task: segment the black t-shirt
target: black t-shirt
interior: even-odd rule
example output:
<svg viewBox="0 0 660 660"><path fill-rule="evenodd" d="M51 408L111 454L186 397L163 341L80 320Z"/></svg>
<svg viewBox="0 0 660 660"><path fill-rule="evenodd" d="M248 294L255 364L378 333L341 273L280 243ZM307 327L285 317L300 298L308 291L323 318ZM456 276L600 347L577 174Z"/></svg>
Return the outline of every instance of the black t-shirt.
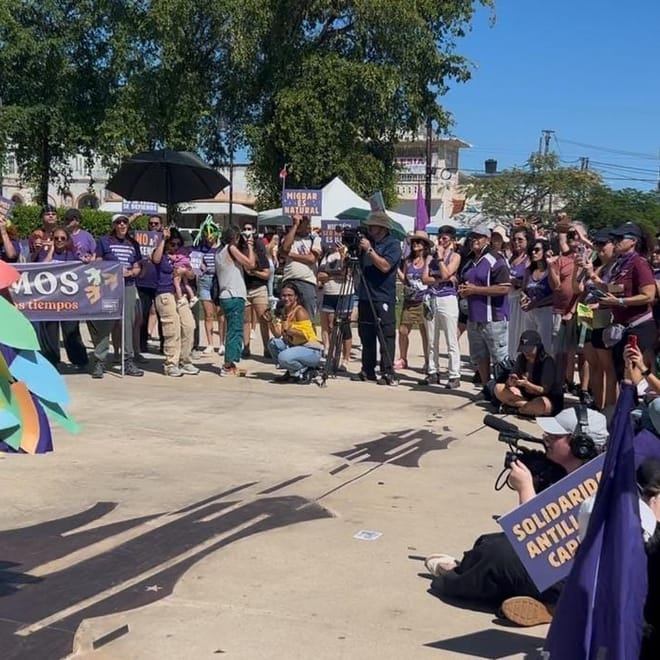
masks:
<svg viewBox="0 0 660 660"><path fill-rule="evenodd" d="M547 396L554 403L559 400L563 400L562 385L557 379L556 368L554 360L550 355L544 354L541 359L537 358L534 363L529 378L530 382L544 388L544 396ZM517 358L512 372L521 377L527 372L527 358L521 353Z"/></svg>
<svg viewBox="0 0 660 660"><path fill-rule="evenodd" d="M269 269L270 265L265 249L260 239L255 238L254 248L256 263L255 270L260 270ZM252 290L261 286L265 286L268 280L246 272L244 276L247 290ZM247 250L241 250L243 253L247 252Z"/></svg>

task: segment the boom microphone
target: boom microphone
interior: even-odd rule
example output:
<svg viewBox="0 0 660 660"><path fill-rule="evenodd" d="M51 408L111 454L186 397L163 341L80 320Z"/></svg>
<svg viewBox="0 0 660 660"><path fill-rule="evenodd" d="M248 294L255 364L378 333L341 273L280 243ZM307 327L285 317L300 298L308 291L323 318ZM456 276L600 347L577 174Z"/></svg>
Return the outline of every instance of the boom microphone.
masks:
<svg viewBox="0 0 660 660"><path fill-rule="evenodd" d="M513 439L523 440L527 442L546 445L543 440L533 436L519 429L516 425L499 418L488 413L483 419L483 423L487 426L497 431L504 436Z"/></svg>

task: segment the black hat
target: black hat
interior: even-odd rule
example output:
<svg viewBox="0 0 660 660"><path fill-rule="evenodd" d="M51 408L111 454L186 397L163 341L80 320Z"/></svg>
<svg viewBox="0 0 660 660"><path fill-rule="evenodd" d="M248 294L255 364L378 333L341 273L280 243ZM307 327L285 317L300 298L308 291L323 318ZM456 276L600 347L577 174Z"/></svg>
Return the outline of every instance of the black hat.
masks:
<svg viewBox="0 0 660 660"><path fill-rule="evenodd" d="M628 235L640 239L643 237L643 233L640 227L634 223L628 222L621 225L611 232L611 235L615 237L622 237Z"/></svg>
<svg viewBox="0 0 660 660"><path fill-rule="evenodd" d="M442 225L438 230L438 234L441 235L447 235L455 237L456 235L456 228L450 225Z"/></svg>
<svg viewBox="0 0 660 660"><path fill-rule="evenodd" d="M607 227L599 229L595 232L592 238L593 242L598 243L606 243L611 241L613 235L616 230L614 227Z"/></svg>
<svg viewBox="0 0 660 660"><path fill-rule="evenodd" d="M43 215L47 213L56 213L57 210L56 207L50 204L48 204L43 207L41 211L41 215Z"/></svg>
<svg viewBox="0 0 660 660"><path fill-rule="evenodd" d="M525 348L529 348L543 346L542 338L538 332L534 330L525 330L521 335L519 343L519 351L523 351Z"/></svg>
<svg viewBox="0 0 660 660"><path fill-rule="evenodd" d="M643 492L655 494L660 493L660 459L651 456L642 462L637 469L636 478L637 476L637 481Z"/></svg>
<svg viewBox="0 0 660 660"><path fill-rule="evenodd" d="M67 223L75 220L80 221L82 220L81 212L77 209L73 208L69 208L66 212L63 220Z"/></svg>

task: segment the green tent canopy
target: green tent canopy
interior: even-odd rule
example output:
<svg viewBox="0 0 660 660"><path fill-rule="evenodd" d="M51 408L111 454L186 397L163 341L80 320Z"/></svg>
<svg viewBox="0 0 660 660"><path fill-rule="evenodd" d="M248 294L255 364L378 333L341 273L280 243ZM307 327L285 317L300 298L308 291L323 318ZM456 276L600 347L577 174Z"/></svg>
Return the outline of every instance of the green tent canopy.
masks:
<svg viewBox="0 0 660 660"><path fill-rule="evenodd" d="M367 209L360 208L352 207L341 212L336 217L341 220L358 220L362 226L365 224L367 217L371 211ZM402 225L390 218L392 222L391 234L401 240L405 240L407 236L407 232Z"/></svg>

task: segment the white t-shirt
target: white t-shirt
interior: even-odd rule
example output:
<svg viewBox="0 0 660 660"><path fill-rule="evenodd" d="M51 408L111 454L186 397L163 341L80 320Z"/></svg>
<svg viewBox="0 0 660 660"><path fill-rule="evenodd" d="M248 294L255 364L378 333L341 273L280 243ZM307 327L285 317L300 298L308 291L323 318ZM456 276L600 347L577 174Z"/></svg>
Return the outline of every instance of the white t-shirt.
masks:
<svg viewBox="0 0 660 660"><path fill-rule="evenodd" d="M344 280L344 269L341 255L337 250L326 254L322 259L319 266L319 270L327 273L329 277L328 281L323 284L323 293L326 295L340 295ZM352 284L349 289L349 293L354 293Z"/></svg>
<svg viewBox="0 0 660 660"><path fill-rule="evenodd" d="M297 261L293 261L287 256L283 272L282 281L293 280L300 280L316 285L316 263L312 266ZM306 237L296 237L290 250L290 254L306 254L315 253L317 256L321 254L321 240L319 236L310 235Z"/></svg>

